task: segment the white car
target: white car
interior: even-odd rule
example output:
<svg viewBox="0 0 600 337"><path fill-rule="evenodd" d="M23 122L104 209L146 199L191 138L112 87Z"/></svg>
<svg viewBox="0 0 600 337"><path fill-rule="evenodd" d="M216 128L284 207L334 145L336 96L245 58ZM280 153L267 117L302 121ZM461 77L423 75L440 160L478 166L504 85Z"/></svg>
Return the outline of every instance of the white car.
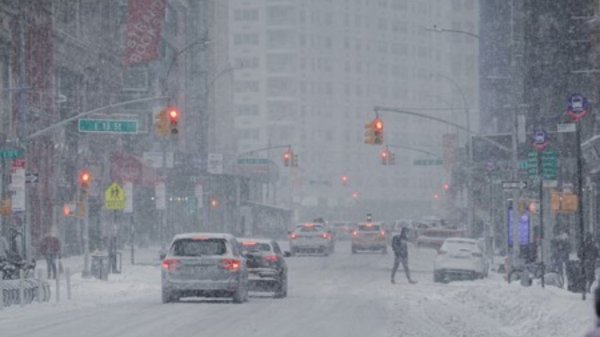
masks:
<svg viewBox="0 0 600 337"><path fill-rule="evenodd" d="M319 253L327 256L334 252L335 244L332 233L324 224L318 223L307 223L299 226L289 235L289 245L291 254L295 255L299 253Z"/></svg>
<svg viewBox="0 0 600 337"><path fill-rule="evenodd" d="M240 251L240 245L234 237L228 234L214 233L189 233L176 235L171 244L168 253L163 257L162 266L162 303L177 301L183 297L231 297L234 303L241 303L246 301L248 297L248 272L246 262Z"/></svg>
<svg viewBox="0 0 600 337"><path fill-rule="evenodd" d="M483 278L488 276L489 265L486 256L482 251L479 243L477 240L466 238L447 238L444 242L439 250L434 263L434 282L443 282L450 279L468 279L473 280L479 278Z"/></svg>

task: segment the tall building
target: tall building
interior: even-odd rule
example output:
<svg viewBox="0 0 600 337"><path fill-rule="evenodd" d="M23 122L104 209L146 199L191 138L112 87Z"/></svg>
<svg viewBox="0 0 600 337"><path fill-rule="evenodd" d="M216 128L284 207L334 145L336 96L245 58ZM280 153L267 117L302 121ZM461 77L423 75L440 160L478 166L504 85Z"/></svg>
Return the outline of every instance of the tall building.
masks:
<svg viewBox="0 0 600 337"><path fill-rule="evenodd" d="M244 63L244 68L235 73L234 100L239 153L262 148L290 144L299 161L299 168L282 167L281 149L255 154L267 157L279 165L279 178L271 202L308 207L353 206L356 201L351 195L356 192L363 208L393 205L396 213L386 213L386 217L418 216L439 210L433 195L442 188L449 174L440 166L414 166L414 160L428 159L425 154L396 149L396 166L381 166L378 154L382 148L363 144L364 125L375 117L374 106L385 106L412 110L465 125L467 108L473 125L477 123L478 101L477 39L467 35L439 33L427 29L435 26L476 33L478 29L478 4L475 0L438 1L338 0L316 1L230 0L231 61ZM420 148L442 156L442 135L456 133L458 129L440 123L390 112L380 112L385 124L385 143ZM348 175L348 185L340 184L340 176ZM460 137L463 143L467 137L461 132Z"/></svg>

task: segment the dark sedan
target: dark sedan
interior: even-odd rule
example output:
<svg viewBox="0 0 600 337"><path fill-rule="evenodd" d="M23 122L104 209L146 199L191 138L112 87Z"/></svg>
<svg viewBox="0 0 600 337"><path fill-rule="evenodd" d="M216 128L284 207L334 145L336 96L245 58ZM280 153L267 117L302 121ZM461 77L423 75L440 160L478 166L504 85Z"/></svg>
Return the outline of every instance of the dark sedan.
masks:
<svg viewBox="0 0 600 337"><path fill-rule="evenodd" d="M274 298L283 298L287 296L287 265L284 259L284 255L276 241L267 239L252 239L247 238L243 239L239 239L241 244L242 250L247 260L247 264L249 275L249 288L253 291L259 291L274 292Z"/></svg>

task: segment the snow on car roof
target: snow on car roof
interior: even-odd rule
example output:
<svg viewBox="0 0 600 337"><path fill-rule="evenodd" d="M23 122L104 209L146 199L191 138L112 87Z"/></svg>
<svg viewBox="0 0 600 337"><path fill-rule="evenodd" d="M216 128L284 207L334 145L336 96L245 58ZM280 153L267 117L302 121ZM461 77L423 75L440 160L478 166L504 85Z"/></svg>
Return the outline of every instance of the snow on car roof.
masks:
<svg viewBox="0 0 600 337"><path fill-rule="evenodd" d="M174 240L181 239L191 238L202 237L210 238L227 239L233 239L234 237L233 235L226 233L220 233L200 232L195 232L191 233L184 233L178 234L174 236Z"/></svg>

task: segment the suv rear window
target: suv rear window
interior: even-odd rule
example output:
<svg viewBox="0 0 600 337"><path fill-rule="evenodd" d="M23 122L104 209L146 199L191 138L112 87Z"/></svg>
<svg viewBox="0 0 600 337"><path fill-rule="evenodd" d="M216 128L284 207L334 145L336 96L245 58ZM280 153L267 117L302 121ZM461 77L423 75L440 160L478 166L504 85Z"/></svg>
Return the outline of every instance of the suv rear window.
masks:
<svg viewBox="0 0 600 337"><path fill-rule="evenodd" d="M254 243L246 242L242 242L242 243L241 247L243 252L247 253L266 252L270 252L271 250L271 246L267 243L258 243L252 242Z"/></svg>
<svg viewBox="0 0 600 337"><path fill-rule="evenodd" d="M304 225L305 226L301 226L298 231L301 232L322 232L324 231L323 226L317 225L310 226Z"/></svg>
<svg viewBox="0 0 600 337"><path fill-rule="evenodd" d="M378 231L380 230L380 226L379 225L375 225L371 224L372 225L363 224L361 226L360 224L358 228L360 232L361 231Z"/></svg>
<svg viewBox="0 0 600 337"><path fill-rule="evenodd" d="M180 239L174 242L171 249L172 256L189 257L194 257L208 255L224 255L226 252L226 244L224 239L209 238L205 239Z"/></svg>

